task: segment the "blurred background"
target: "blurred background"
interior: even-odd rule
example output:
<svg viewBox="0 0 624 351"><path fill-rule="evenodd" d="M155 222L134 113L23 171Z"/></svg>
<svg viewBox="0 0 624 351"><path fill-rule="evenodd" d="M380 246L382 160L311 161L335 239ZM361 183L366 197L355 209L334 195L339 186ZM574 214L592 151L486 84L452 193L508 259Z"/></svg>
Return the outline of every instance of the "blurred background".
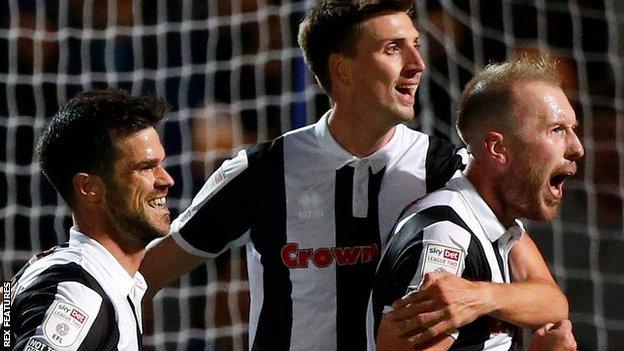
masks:
<svg viewBox="0 0 624 351"><path fill-rule="evenodd" d="M71 221L68 210L33 162L34 142L49 118L74 94L92 88L117 87L136 93L163 96L173 106L169 118L159 127L168 155L167 168L176 181L168 201L175 215L187 206L205 179L223 162L240 149L316 121L330 104L306 68L295 40L299 23L313 1L249 0L170 0L166 1L84 0L5 0L0 2L0 259L2 280L9 280L34 253L66 241ZM624 350L624 207L624 1L614 0L423 0L415 2L415 21L422 36L422 51L428 67L420 85L416 121L409 126L459 142L452 127L459 93L476 70L519 51L538 52L557 57L566 80L565 87L580 120L579 132L587 153L575 178L567 182L566 197L559 217L551 224L530 223L529 227L558 282L569 298L574 329L580 350ZM146 350L246 350L247 342L248 287L243 249L232 251L183 277L178 283L160 292L144 319ZM219 235L208 228L205 235Z"/></svg>

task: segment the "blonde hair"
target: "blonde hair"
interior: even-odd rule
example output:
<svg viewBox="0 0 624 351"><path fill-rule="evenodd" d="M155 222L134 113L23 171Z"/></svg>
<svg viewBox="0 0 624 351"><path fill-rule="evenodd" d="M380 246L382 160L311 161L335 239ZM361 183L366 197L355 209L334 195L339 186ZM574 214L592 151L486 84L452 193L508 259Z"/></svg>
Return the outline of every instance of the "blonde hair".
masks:
<svg viewBox="0 0 624 351"><path fill-rule="evenodd" d="M498 130L502 132L512 132L516 129L513 108L511 89L519 83L536 81L549 83L559 87L562 85L562 78L557 68L557 62L551 58L538 55L523 54L514 56L503 62L490 64L474 76L466 85L460 96L460 100L456 127L460 136L471 152L479 152L471 149L473 145L478 145L484 128Z"/></svg>

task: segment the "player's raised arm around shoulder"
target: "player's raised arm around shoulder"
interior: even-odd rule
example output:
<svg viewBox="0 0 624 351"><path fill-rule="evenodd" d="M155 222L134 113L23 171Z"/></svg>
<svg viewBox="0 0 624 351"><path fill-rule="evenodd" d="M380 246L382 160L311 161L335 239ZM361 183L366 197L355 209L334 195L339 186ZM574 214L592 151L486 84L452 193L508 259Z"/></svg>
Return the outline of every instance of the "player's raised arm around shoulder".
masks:
<svg viewBox="0 0 624 351"><path fill-rule="evenodd" d="M139 269L146 279L148 286L147 297L152 297L162 288L168 285L204 262L209 258L214 257L232 247L246 243L249 239L249 230L255 214L254 201L255 194L254 179L248 160L248 151L242 150L235 158L228 160L209 178L193 200L190 206L172 222L170 235L161 240L149 245L145 256Z"/></svg>
<svg viewBox="0 0 624 351"><path fill-rule="evenodd" d="M535 245L527 235L523 234L521 238L513 247L510 253L509 260L513 273L512 284L475 281L469 281L447 273L431 273L431 284L423 285L418 294L411 294L395 302L391 318L404 324L405 334L411 334L410 339L419 344L432 339L453 328L458 328L467 324L479 316L488 315L492 317L518 326L535 329L549 322L556 322L566 318L568 314L567 300L554 281ZM427 318L432 326L424 330L419 330L420 319Z"/></svg>
<svg viewBox="0 0 624 351"><path fill-rule="evenodd" d="M191 254L180 247L170 235L169 235L149 247L139 269L146 280L148 287L146 294L146 300L150 299L161 289L171 284L185 274L202 264L206 262L207 258Z"/></svg>
<svg viewBox="0 0 624 351"><path fill-rule="evenodd" d="M490 292L493 311L489 315L519 326L535 329L547 323L555 323L568 318L568 301L554 280L543 258L535 244L528 234L524 233L520 239L511 249L509 257L512 274L512 284L497 286Z"/></svg>

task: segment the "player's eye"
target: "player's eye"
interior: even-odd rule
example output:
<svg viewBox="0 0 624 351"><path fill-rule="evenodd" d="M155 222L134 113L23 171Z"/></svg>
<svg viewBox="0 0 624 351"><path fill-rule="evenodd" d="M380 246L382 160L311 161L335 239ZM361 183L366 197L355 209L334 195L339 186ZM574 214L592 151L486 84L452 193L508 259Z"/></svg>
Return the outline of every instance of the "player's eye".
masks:
<svg viewBox="0 0 624 351"><path fill-rule="evenodd" d="M155 167L155 165L149 164L139 167L142 172L146 172L153 171L153 170Z"/></svg>
<svg viewBox="0 0 624 351"><path fill-rule="evenodd" d="M395 53L400 51L400 47L395 43L390 43L386 48L386 52L391 53Z"/></svg>

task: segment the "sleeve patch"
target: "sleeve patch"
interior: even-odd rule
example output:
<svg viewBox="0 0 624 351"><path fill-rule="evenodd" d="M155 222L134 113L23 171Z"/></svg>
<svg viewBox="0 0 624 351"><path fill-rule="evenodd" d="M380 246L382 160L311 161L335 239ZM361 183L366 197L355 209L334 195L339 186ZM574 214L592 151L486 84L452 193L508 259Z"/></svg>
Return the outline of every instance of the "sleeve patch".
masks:
<svg viewBox="0 0 624 351"><path fill-rule="evenodd" d="M84 311L73 305L62 301L56 301L54 306L45 321L43 327L45 337L54 345L60 347L67 347L73 345L76 341L89 317Z"/></svg>
<svg viewBox="0 0 624 351"><path fill-rule="evenodd" d="M425 255L423 263L423 271L422 273L423 277L426 273L437 272L449 272L457 276L460 272L461 264L463 261L463 252L461 249L439 244L429 243L425 245Z"/></svg>

